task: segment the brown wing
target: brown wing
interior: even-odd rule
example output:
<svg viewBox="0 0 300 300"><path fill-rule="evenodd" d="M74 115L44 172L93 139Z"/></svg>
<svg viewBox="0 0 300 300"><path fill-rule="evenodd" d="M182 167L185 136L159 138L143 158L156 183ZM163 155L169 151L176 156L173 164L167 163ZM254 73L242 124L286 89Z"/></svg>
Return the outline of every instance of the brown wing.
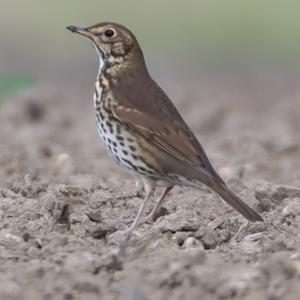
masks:
<svg viewBox="0 0 300 300"><path fill-rule="evenodd" d="M112 109L114 114L121 122L125 123L146 138L150 140L158 147L182 162L196 169L203 168L217 180L223 183L223 181L215 171L209 161L203 149L193 133L182 118L168 97L156 83L150 78L142 82L140 78L131 78L126 81L126 85L119 82L116 88L112 90L115 98L119 104Z"/></svg>

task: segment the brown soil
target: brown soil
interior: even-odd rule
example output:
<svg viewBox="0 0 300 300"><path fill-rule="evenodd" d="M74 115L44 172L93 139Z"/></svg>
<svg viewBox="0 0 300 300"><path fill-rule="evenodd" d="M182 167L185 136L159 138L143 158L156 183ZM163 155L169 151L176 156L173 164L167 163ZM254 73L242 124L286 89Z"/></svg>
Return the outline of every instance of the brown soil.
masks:
<svg viewBox="0 0 300 300"><path fill-rule="evenodd" d="M96 132L91 104L87 93L83 96L54 93L44 88L12 99L1 104L0 115L0 278L0 300L75 299L162 300L197 299L300 299L300 259L300 95L296 90L289 94L274 85L275 92L271 94L253 85L250 90L233 90L231 84L219 85L215 81L211 87L179 86L172 83L165 84L180 110L201 141L214 164L232 188L251 206L261 213L266 220L265 224L249 224L215 195L187 188L175 188L165 203L162 216L152 225L145 224L139 227L129 244L124 259L116 263L113 258L119 243L124 237L124 229L135 216L142 200L136 189L134 180L115 167L106 154Z"/></svg>

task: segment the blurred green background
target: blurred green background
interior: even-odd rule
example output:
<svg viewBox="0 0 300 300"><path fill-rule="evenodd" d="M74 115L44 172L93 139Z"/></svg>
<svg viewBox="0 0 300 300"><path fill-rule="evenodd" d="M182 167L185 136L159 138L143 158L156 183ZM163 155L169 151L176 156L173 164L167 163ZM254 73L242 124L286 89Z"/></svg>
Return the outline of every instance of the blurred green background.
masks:
<svg viewBox="0 0 300 300"><path fill-rule="evenodd" d="M88 25L101 21L116 21L129 27L136 35L141 44L151 71L164 77L172 76L191 80L196 74L210 70L221 70L246 69L256 67L289 72L297 72L300 54L300 2L289 0L284 1L270 0L234 0L220 1L214 0L190 1L132 0L120 1L112 0L108 1L96 0L83 1L67 0L61 1L17 0L0 0L0 75L24 74L38 78L42 82L64 83L77 81L83 84L93 81L97 68L97 60L86 40L71 34L64 28L68 25Z"/></svg>

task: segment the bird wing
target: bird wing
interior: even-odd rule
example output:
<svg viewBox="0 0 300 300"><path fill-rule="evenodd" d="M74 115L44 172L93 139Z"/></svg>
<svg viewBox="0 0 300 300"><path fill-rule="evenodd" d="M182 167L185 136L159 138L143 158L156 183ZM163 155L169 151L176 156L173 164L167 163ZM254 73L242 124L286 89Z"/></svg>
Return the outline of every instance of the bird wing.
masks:
<svg viewBox="0 0 300 300"><path fill-rule="evenodd" d="M136 81L131 88L126 88L122 89L122 85L113 91L114 96L118 104L112 108L114 116L121 122L126 124L139 134L151 142L159 148L180 161L194 169L203 169L218 181L223 183L223 181L216 172L209 161L207 156L199 142L168 97L158 85L153 80L142 83L143 89L139 88Z"/></svg>

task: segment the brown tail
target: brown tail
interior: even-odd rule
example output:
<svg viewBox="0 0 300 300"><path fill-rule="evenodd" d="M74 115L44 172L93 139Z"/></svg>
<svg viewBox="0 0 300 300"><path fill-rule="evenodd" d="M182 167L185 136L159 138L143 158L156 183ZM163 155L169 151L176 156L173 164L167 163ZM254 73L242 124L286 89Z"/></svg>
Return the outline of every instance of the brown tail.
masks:
<svg viewBox="0 0 300 300"><path fill-rule="evenodd" d="M230 205L243 215L244 217L250 221L254 222L258 221L263 222L263 218L245 203L236 195L231 191L223 184L222 183L218 183L214 181L210 186L212 190L218 194L220 196Z"/></svg>

